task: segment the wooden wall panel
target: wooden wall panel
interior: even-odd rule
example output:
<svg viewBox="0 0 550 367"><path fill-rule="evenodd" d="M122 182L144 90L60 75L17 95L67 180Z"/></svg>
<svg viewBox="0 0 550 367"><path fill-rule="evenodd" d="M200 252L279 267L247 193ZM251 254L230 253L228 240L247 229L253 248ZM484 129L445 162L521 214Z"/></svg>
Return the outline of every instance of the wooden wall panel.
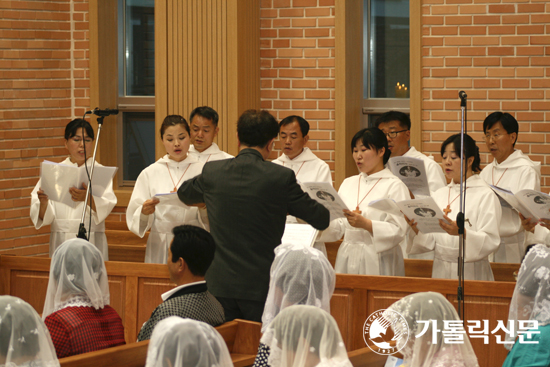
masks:
<svg viewBox="0 0 550 367"><path fill-rule="evenodd" d="M126 278L122 276L108 276L109 289L110 295L110 306L114 308L117 312L123 321L125 317L125 302L124 295L126 291Z"/></svg>
<svg viewBox="0 0 550 367"><path fill-rule="evenodd" d="M220 116L219 126L220 130L217 141L220 148L233 154L237 154L237 144L235 130L237 118L244 110L260 107L259 48L259 0L162 0L155 3L156 124L158 129L167 114L179 114L187 118L194 107L205 105L213 107ZM165 152L159 136L157 136L156 152L157 158L163 156Z"/></svg>
<svg viewBox="0 0 550 367"><path fill-rule="evenodd" d="M151 278L142 278L144 277L138 279L137 290L137 297L138 301L137 308L137 325L140 326L150 318L152 312L162 301L161 295L170 290L175 286L169 279Z"/></svg>
<svg viewBox="0 0 550 367"><path fill-rule="evenodd" d="M44 308L46 294L49 277L49 271L30 271L22 270L20 271L14 271L11 273L10 286L10 295L18 297L24 300L33 306L38 313L41 314Z"/></svg>

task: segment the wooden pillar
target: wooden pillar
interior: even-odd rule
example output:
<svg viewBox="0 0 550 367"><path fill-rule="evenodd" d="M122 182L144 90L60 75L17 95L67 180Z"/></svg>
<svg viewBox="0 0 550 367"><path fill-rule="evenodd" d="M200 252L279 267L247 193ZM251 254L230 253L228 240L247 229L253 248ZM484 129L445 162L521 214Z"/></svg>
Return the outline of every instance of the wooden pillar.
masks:
<svg viewBox="0 0 550 367"><path fill-rule="evenodd" d="M216 110L220 116L217 142L221 149L237 155L236 122L240 114L247 109L260 107L260 60L259 53L260 13L259 0L156 0L155 5L155 79L156 129L157 132L165 116L171 114L180 114L187 119L192 109L198 106L208 105ZM156 155L159 159L165 152L159 136L156 137Z"/></svg>

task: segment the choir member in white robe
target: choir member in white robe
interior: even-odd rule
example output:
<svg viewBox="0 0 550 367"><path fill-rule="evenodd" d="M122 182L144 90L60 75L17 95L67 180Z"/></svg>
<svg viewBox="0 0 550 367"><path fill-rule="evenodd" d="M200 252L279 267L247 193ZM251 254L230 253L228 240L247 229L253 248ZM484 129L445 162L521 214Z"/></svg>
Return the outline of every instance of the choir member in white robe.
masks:
<svg viewBox="0 0 550 367"><path fill-rule="evenodd" d="M479 152L474 140L466 134L464 140L465 149L464 158L465 183L463 187L463 191L466 197L465 206L465 255L464 278L474 280L494 280L488 257L493 252L497 249L500 242L499 233L499 226L502 213L500 203L496 195L488 185L478 176L480 160ZM457 262L459 246L458 228L455 220L460 208L460 134L451 135L442 145L441 152L446 176L452 181L448 186L440 189L433 195L434 200L444 212L446 221L440 220L440 226L448 233L431 233L427 234L419 232L414 220L408 221L412 229L409 233L413 238L409 243L407 251L411 253L418 253L435 250L435 256L433 264L432 277L437 278L457 279Z"/></svg>
<svg viewBox="0 0 550 367"><path fill-rule="evenodd" d="M281 143L281 148L283 152L273 163L284 166L293 170L296 176L297 182L329 182L332 186L332 177L330 169L327 163L316 156L306 145L309 138L309 123L303 118L299 116L294 115L284 118L279 124L279 135ZM326 255L326 250L324 242L317 240L313 246ZM296 218L292 216L287 216L287 223L297 223Z"/></svg>
<svg viewBox="0 0 550 367"><path fill-rule="evenodd" d="M409 146L411 121L408 115L402 112L396 111L388 111L380 116L376 121L376 126L383 131L387 138L389 147L391 154L390 158L402 156L420 159L424 162L425 169L427 176L430 194L434 193L439 189L446 186L447 182L441 166L435 161L432 155L428 156L416 150L414 146ZM409 254L408 258L433 260L434 255L432 251L421 254ZM406 252L408 237L400 244L404 253Z"/></svg>
<svg viewBox="0 0 550 367"><path fill-rule="evenodd" d="M336 241L344 235L344 239L338 251L335 266L336 273L405 276L404 267L403 253L399 245L406 235L407 225L402 215L396 215L374 209L368 206L370 202L378 199L389 198L398 201L410 199L409 191L403 183L384 166L389 158L390 152L387 147L387 141L384 134L377 128L362 129L353 137L351 145L354 159L360 172L358 175L347 178L340 187L339 194L348 208L356 208L352 211L344 210L346 219L340 218L332 221L328 229L324 231L321 239L325 241Z"/></svg>
<svg viewBox="0 0 550 367"><path fill-rule="evenodd" d="M534 162L520 150L515 150L514 147L517 140L519 128L517 120L509 113L493 112L485 119L483 125L487 146L494 158L492 162L483 169L480 175L484 181L491 185L497 186L511 191L515 193L524 189L540 190L541 170L540 162ZM524 231L517 211L504 207L502 211L502 218L500 228L501 243L492 260L496 262L513 263L520 263L525 251L524 246Z"/></svg>
<svg viewBox="0 0 550 367"><path fill-rule="evenodd" d="M185 208L179 205L166 205L156 206L160 202L153 196L160 193L176 192L180 185L185 181L196 176L202 172L203 163L199 162L195 156L187 155L190 143L189 126L184 118L178 115L170 115L164 119L160 132L167 154L141 172L137 179L127 210L126 217L128 228L138 236L143 237L147 231L151 229L147 243L145 258L145 263L166 263L169 246L173 238L172 227L185 224L204 227L203 223L205 216L201 216L197 207Z"/></svg>
<svg viewBox="0 0 550 367"><path fill-rule="evenodd" d="M31 194L30 216L35 228L39 229L47 225L51 225L49 254L52 258L55 249L68 239L74 238L78 235L86 194L86 183L83 183L83 189L73 188L69 189L73 200L79 204L74 208L59 202L51 201L40 187L41 183L40 179ZM84 221L89 238L89 242L95 245L102 253L104 259L108 261L108 248L104 221L117 203L111 181L102 197L93 195L87 204L92 206L92 215L91 228L89 228L90 218L89 207L87 208ZM91 170L93 149L94 132L89 122L82 119L75 119L66 126L65 133L65 144L70 156L60 163L77 167L84 165L84 161ZM94 162L97 166L101 164Z"/></svg>
<svg viewBox="0 0 550 367"><path fill-rule="evenodd" d="M219 131L218 123L219 119L218 113L210 107L205 106L194 108L189 117L190 124L190 129L191 145L189 149L189 154L195 156L200 162L205 163L224 159L233 158L233 156L221 150L216 143L213 142Z"/></svg>

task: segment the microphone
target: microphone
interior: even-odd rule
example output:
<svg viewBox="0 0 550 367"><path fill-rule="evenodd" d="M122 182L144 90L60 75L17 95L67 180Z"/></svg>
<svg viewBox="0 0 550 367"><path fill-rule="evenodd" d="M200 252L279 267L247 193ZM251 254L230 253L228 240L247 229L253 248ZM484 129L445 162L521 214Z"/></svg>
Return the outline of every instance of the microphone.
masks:
<svg viewBox="0 0 550 367"><path fill-rule="evenodd" d="M116 115L120 112L119 111L118 109L106 109L102 110L97 107L92 111L86 111L85 115L86 114L94 114L97 116L103 117L112 115Z"/></svg>
<svg viewBox="0 0 550 367"><path fill-rule="evenodd" d="M459 94L459 98L461 99L465 99L467 98L467 94L463 91L460 91Z"/></svg>

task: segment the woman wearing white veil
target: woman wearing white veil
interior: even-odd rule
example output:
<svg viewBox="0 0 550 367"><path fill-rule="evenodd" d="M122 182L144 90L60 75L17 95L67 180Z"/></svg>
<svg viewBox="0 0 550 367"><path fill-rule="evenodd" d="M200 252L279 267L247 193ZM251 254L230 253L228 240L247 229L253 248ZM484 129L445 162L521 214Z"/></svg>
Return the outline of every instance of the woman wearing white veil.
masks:
<svg viewBox="0 0 550 367"><path fill-rule="evenodd" d="M107 348L118 345L125 344L124 335L124 330L121 319L115 310L109 306L110 298L107 275L102 255L98 249L86 240L76 238L66 241L56 249L52 258L46 298L42 317L49 330L59 358Z"/></svg>
<svg viewBox="0 0 550 367"><path fill-rule="evenodd" d="M550 366L550 350L548 346L550 342L550 249L544 245L539 244L532 247L526 254L519 271L516 285L510 306L508 320L515 320L514 336L506 335L507 342L512 342L516 339L515 344L506 344L507 349L512 347L502 367L519 366ZM516 340L517 332L520 320L536 320L539 328L533 328L533 322L526 322L526 325L531 325L530 330L538 334L522 335ZM530 343L522 343L523 340Z"/></svg>
<svg viewBox="0 0 550 367"><path fill-rule="evenodd" d="M351 367L351 365L339 330L335 320L329 313L317 307L305 305L295 305L286 308L279 313L268 327L260 342L266 345L271 349L268 362L271 367Z"/></svg>
<svg viewBox="0 0 550 367"><path fill-rule="evenodd" d="M440 332L433 331L434 323L439 331L444 330L444 320L453 321L461 321L454 307L441 293L431 292L421 292L409 295L392 304L382 315L390 321L394 333L400 333L404 336L403 326L395 312L404 317L409 329L408 338L399 338L397 347L404 356L403 365L409 367L479 367L475 353L471 346L468 336L465 333L463 343L447 343ZM424 330L426 323L418 321L427 321L429 326ZM432 340L435 332L437 340ZM425 331L421 336L417 337L423 330Z"/></svg>
<svg viewBox="0 0 550 367"><path fill-rule="evenodd" d="M330 302L335 286L335 272L330 263L322 252L312 247L306 247L301 245L283 244L275 248L275 257L270 270L270 283L262 320L262 332L264 332L280 311L287 307L298 304L318 307L330 313ZM254 367L260 367L267 366L267 360L270 352L267 346L260 343Z"/></svg>
<svg viewBox="0 0 550 367"><path fill-rule="evenodd" d="M60 367L53 344L48 331L39 315L28 303L16 297L6 295L0 297L0 366L19 367L17 366L40 367Z"/></svg>
<svg viewBox="0 0 550 367"><path fill-rule="evenodd" d="M223 338L212 326L200 321L171 316L159 322L155 327L150 340L145 367L177 367L181 366L190 367L232 367L233 365L229 351Z"/></svg>

